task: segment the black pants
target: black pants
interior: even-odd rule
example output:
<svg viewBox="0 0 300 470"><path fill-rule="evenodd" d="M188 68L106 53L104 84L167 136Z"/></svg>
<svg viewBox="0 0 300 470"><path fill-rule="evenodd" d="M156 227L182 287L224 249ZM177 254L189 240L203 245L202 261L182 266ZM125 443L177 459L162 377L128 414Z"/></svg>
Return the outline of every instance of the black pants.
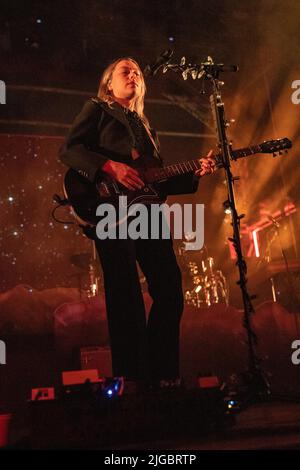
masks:
<svg viewBox="0 0 300 470"><path fill-rule="evenodd" d="M181 274L175 256L171 239L163 239L155 240L149 239L127 240L111 239L102 240L96 239L96 245L103 269L108 323L112 356L113 375L135 380L149 380L170 379L179 377L179 348L180 320L183 309L183 299L181 279ZM136 265L137 260L147 280L149 293L154 301L146 323L144 303Z"/></svg>

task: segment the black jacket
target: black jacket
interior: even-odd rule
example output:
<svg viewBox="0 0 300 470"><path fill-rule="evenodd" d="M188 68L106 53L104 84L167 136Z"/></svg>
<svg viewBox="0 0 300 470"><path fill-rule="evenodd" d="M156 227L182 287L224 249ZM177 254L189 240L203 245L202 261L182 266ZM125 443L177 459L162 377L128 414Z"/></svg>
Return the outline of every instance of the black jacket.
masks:
<svg viewBox="0 0 300 470"><path fill-rule="evenodd" d="M68 166L76 170L93 183L101 171L102 167L108 159L114 160L120 162L130 164L131 158L131 152L134 141L134 136L125 115L122 107L116 103L111 107L106 103L96 98L87 101L84 105L80 113L77 115L59 155L60 160ZM197 190L199 178L191 174L181 176L176 176L164 183L164 192L169 195L192 193ZM159 159L162 166L162 160L153 144L153 157ZM153 138L158 149L159 145L156 133L152 131Z"/></svg>

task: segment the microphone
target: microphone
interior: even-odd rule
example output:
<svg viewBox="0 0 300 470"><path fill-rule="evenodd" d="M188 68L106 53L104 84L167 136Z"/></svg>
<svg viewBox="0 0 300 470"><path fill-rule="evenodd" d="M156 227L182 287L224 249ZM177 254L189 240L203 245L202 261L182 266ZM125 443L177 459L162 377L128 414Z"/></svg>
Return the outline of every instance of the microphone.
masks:
<svg viewBox="0 0 300 470"><path fill-rule="evenodd" d="M220 72L237 72L239 69L237 65L225 65L221 63L222 64L216 64L215 67L217 67Z"/></svg>
<svg viewBox="0 0 300 470"><path fill-rule="evenodd" d="M225 65L222 63L218 64L214 64L206 63L202 65L205 71L212 73L215 72L237 72L239 69L237 65Z"/></svg>
<svg viewBox="0 0 300 470"><path fill-rule="evenodd" d="M273 216L269 215L267 215L267 217L273 224L277 229L278 227L279 229L280 225Z"/></svg>
<svg viewBox="0 0 300 470"><path fill-rule="evenodd" d="M144 76L154 76L162 66L168 63L174 52L174 50L170 49L166 49L161 55L157 57L156 61L152 64L151 65L149 64L145 67L144 72Z"/></svg>

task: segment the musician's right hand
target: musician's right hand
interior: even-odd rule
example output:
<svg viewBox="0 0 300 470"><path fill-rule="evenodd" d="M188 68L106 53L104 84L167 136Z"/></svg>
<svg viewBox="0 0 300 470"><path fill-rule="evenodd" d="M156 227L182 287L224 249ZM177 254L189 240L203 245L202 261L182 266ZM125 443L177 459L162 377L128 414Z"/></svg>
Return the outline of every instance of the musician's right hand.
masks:
<svg viewBox="0 0 300 470"><path fill-rule="evenodd" d="M131 167L123 163L112 161L114 160L109 160L103 165L102 170L109 175L114 179L126 187L131 190L141 189L144 185L144 182L140 179L138 171Z"/></svg>

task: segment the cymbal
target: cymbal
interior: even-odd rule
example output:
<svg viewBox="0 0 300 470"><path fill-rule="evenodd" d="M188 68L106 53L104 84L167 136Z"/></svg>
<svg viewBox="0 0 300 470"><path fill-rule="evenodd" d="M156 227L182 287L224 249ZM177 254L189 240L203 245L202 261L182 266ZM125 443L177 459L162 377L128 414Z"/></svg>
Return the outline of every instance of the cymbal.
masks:
<svg viewBox="0 0 300 470"><path fill-rule="evenodd" d="M93 263L93 258L91 254L89 253L81 253L73 255L70 258L71 263L77 267L81 268L82 269L88 270L89 266L89 265Z"/></svg>
<svg viewBox="0 0 300 470"><path fill-rule="evenodd" d="M207 249L205 246L199 249L194 249L194 247L189 248L185 245L185 241L184 243L181 243L178 247L178 252L179 256L192 256L192 255L203 258L204 259L208 257L207 250Z"/></svg>

